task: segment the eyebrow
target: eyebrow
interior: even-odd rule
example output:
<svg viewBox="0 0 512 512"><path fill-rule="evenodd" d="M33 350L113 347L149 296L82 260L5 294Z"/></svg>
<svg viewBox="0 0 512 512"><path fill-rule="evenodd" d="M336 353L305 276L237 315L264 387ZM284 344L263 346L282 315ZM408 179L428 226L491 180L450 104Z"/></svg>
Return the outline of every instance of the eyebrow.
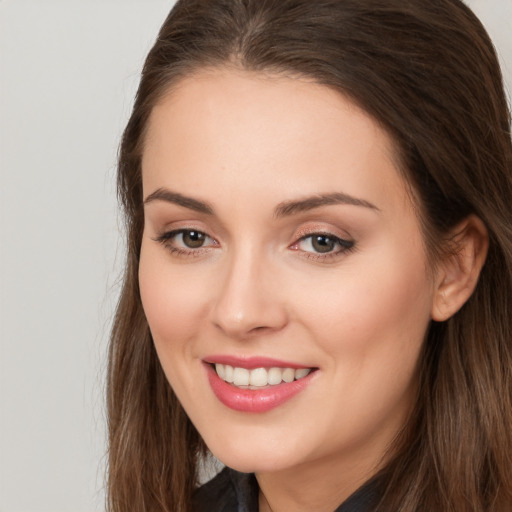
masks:
<svg viewBox="0 0 512 512"><path fill-rule="evenodd" d="M317 195L299 200L282 202L276 207L274 215L277 218L288 216L318 208L324 206L341 204L346 205L358 206L368 208L373 210L380 211L378 207L366 200L357 198L341 192L336 192L334 193Z"/></svg>
<svg viewBox="0 0 512 512"><path fill-rule="evenodd" d="M315 209L324 206L342 204L363 207L378 211L380 211L378 207L363 199L356 198L347 194L339 192L316 195L299 200L287 201L278 204L274 212L274 217L278 218L290 216L299 213ZM208 215L214 215L214 210L212 206L206 202L201 201L194 198L177 193L165 188L159 188L144 199L145 205L158 200L171 203Z"/></svg>
<svg viewBox="0 0 512 512"><path fill-rule="evenodd" d="M144 205L148 204L154 201L159 200L171 203L205 214L210 215L214 215L214 209L207 203L169 190L164 188L159 188L144 199Z"/></svg>

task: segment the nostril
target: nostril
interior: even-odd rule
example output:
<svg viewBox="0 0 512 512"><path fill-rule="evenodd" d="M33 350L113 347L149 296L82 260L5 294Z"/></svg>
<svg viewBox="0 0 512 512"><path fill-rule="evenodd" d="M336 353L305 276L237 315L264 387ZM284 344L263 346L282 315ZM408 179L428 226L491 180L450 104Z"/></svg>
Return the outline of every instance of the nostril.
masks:
<svg viewBox="0 0 512 512"><path fill-rule="evenodd" d="M273 332L279 330L279 327L265 326L258 326L251 329L247 332L247 336L253 336L262 335Z"/></svg>

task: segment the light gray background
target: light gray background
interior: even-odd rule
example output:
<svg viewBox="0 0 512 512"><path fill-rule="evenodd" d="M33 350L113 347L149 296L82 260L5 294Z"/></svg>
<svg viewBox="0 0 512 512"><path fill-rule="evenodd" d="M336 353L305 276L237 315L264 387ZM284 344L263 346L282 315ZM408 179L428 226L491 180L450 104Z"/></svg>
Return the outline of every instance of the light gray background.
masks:
<svg viewBox="0 0 512 512"><path fill-rule="evenodd" d="M103 393L106 346L111 316L118 291L118 277L123 259L123 249L119 239L114 184L117 143L130 111L142 61L173 2L170 0L0 0L0 512L90 512L103 510L103 487L105 423L103 408ZM471 0L467 3L479 14L498 47L508 84L512 84L512 0Z"/></svg>

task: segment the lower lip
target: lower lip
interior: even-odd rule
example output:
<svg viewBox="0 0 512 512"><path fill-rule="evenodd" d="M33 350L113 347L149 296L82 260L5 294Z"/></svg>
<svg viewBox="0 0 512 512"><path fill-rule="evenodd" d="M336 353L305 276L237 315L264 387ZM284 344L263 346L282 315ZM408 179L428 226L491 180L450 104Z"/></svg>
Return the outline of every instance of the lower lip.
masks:
<svg viewBox="0 0 512 512"><path fill-rule="evenodd" d="M307 376L295 381L288 383L284 383L260 389L241 389L222 380L210 364L206 364L209 382L212 389L216 397L226 406L236 411L256 413L263 413L278 407L298 394L306 388L315 372L312 372Z"/></svg>

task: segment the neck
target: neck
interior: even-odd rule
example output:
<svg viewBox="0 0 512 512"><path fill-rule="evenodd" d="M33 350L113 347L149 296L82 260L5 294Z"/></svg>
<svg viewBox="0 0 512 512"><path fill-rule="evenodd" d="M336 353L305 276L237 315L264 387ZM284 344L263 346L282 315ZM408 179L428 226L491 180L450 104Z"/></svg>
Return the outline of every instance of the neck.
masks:
<svg viewBox="0 0 512 512"><path fill-rule="evenodd" d="M333 457L329 460L325 459L290 469L279 471L255 473L260 488L259 505L259 512L285 512L291 510L298 512L309 512L313 509L317 512L332 512L377 472L380 468L372 462L360 459L346 467L340 466L339 461Z"/></svg>
<svg viewBox="0 0 512 512"><path fill-rule="evenodd" d="M259 500L259 504L258 511L261 512L273 512L273 511L266 497L263 493L260 487Z"/></svg>

